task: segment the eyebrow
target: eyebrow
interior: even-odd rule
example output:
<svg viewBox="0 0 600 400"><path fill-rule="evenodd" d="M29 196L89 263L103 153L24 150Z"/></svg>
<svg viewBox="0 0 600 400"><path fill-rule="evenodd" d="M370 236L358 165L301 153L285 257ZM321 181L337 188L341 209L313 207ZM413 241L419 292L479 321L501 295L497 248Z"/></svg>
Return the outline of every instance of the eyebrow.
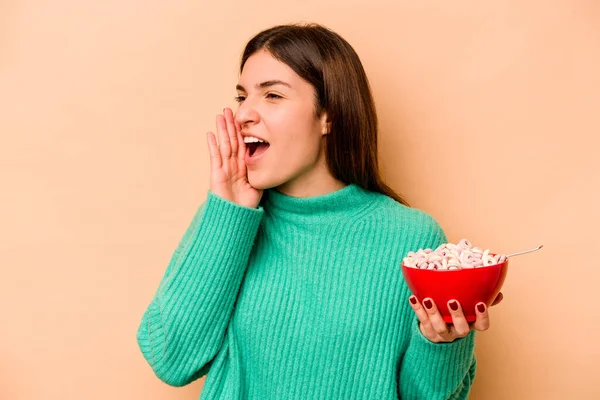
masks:
<svg viewBox="0 0 600 400"><path fill-rule="evenodd" d="M279 80L269 80L255 85L256 90L257 89L262 89L273 86L278 85L282 85L291 88L291 85L286 82ZM242 85L238 84L236 86L236 90L241 91L246 91L244 87Z"/></svg>

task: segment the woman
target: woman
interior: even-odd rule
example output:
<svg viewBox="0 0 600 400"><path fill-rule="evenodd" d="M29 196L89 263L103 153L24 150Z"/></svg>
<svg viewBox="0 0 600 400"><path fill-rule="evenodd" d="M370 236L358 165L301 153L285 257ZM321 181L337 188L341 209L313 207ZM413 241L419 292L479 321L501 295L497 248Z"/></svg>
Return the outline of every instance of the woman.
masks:
<svg viewBox="0 0 600 400"><path fill-rule="evenodd" d="M409 292L399 267L406 253L423 248L434 248L447 241L443 231L431 216L410 207L381 180L378 170L376 113L366 76L357 54L342 37L319 25L285 25L262 31L248 43L241 59L237 114L226 108L217 118L218 139L212 132L207 135L211 162L210 191L176 250L155 295L143 317L137 335L141 351L159 378L175 387L185 385L208 373L200 399L431 399L466 398L475 375L474 330L488 329L487 309L477 310L477 321L469 327L458 304L452 302L453 324L445 324L430 298L420 303Z"/></svg>

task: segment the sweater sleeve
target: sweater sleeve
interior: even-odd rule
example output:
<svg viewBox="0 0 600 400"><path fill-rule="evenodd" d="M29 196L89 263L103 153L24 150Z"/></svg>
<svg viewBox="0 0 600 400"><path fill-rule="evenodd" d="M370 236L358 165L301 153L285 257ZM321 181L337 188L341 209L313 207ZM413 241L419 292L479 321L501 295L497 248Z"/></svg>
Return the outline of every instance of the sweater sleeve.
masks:
<svg viewBox="0 0 600 400"><path fill-rule="evenodd" d="M230 319L264 211L261 207L254 209L240 206L221 198L209 191L207 199L198 210L173 254L153 299L144 313L136 335L139 348L156 375L167 384L174 386L183 386L199 378L207 373L224 340L227 326Z"/></svg>
<svg viewBox="0 0 600 400"><path fill-rule="evenodd" d="M476 368L476 360L473 352L474 346L474 331L470 332L467 336L450 343L432 343L420 333L418 319L415 318L411 324L411 336L409 345L401 364L399 380L400 384L400 399L422 399L441 400L445 399L462 400L467 399L475 376Z"/></svg>
<svg viewBox="0 0 600 400"><path fill-rule="evenodd" d="M404 400L418 399L439 400L449 399L458 400L467 399L476 371L476 361L474 353L475 337L475 332L471 331L466 337L458 339L450 343L434 343L430 341L420 332L418 319L406 300L403 304L407 308L407 323L409 342L401 361L399 373L399 387L400 397ZM427 231L426 238L421 248L430 248L435 249L440 245L447 242L445 234L437 222L428 216L425 226Z"/></svg>

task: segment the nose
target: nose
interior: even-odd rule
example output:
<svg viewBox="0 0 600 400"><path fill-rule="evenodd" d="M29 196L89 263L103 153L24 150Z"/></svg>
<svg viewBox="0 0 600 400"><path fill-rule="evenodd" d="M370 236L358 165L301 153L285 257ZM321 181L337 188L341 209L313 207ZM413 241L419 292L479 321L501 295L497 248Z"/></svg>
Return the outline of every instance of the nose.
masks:
<svg viewBox="0 0 600 400"><path fill-rule="evenodd" d="M236 121L242 126L254 124L258 123L260 118L259 114L254 106L251 101L247 98L240 104L234 116Z"/></svg>

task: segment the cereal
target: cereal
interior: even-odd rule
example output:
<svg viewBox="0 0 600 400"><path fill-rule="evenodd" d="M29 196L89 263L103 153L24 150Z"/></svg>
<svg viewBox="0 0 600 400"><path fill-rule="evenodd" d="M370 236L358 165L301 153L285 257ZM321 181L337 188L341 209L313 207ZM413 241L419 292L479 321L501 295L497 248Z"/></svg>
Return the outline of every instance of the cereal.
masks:
<svg viewBox="0 0 600 400"><path fill-rule="evenodd" d="M507 259L506 255L493 255L489 249L484 250L473 246L471 242L466 239L462 239L458 244L446 243L439 246L436 250L428 249L421 249L416 252L409 252L403 261L404 265L413 268L435 270L456 270L470 268L476 268L494 265L502 263Z"/></svg>

